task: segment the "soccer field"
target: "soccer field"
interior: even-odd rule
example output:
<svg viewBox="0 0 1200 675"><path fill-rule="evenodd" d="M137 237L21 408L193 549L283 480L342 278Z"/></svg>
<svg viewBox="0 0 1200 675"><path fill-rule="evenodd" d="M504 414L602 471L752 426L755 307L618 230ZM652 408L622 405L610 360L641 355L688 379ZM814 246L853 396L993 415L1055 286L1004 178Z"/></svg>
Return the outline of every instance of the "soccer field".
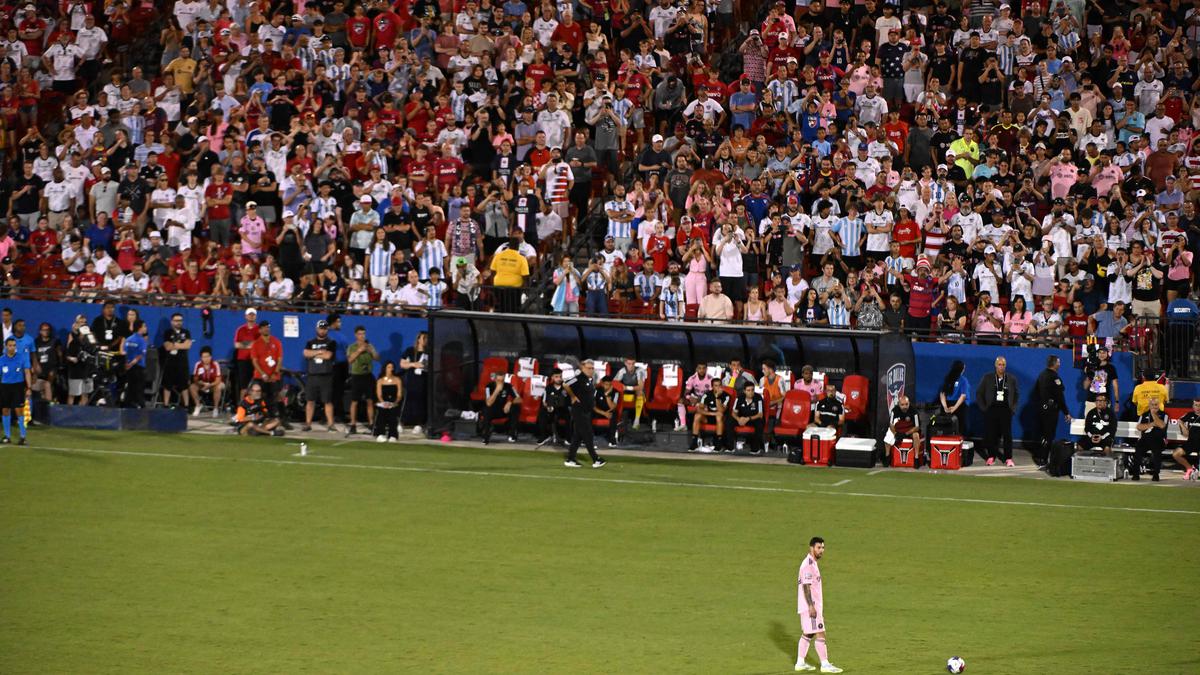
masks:
<svg viewBox="0 0 1200 675"><path fill-rule="evenodd" d="M970 673L1196 673L1196 580L1200 565L1200 489L1177 487L829 469L742 463L615 457L605 469L566 469L555 454L494 449L310 442L310 457L298 458L291 440L44 430L31 436L31 447L0 449L0 673L395 673L791 673L797 640L796 573L811 535L828 541L822 565L831 660L849 673L938 673L951 655L964 656Z"/></svg>

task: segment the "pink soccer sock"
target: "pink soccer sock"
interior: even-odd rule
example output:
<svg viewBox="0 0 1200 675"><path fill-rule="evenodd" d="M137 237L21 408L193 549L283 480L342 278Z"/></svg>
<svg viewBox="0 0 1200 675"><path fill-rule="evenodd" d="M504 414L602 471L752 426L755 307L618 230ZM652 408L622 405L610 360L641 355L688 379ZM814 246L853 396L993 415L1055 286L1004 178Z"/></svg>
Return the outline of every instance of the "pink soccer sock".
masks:
<svg viewBox="0 0 1200 675"><path fill-rule="evenodd" d="M799 664L805 661L810 645L810 639L806 636L802 636L798 644L798 654L796 663Z"/></svg>
<svg viewBox="0 0 1200 675"><path fill-rule="evenodd" d="M825 639L821 638L817 638L815 641L815 648L818 656L823 664L828 662L828 656Z"/></svg>
<svg viewBox="0 0 1200 675"><path fill-rule="evenodd" d="M682 405L678 405L677 410L679 423L681 426L686 425L686 408Z"/></svg>

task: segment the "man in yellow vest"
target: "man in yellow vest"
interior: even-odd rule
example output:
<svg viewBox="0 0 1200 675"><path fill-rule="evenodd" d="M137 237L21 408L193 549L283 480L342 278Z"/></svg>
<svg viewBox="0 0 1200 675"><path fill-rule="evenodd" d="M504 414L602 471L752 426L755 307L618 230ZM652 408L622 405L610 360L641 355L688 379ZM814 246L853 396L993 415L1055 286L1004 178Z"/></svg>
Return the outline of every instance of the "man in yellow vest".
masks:
<svg viewBox="0 0 1200 675"><path fill-rule="evenodd" d="M511 237L507 248L495 254L490 264L490 270L495 274L492 282L495 288L497 297L497 310L501 312L514 313L519 312L521 291L530 272L527 259L520 253L520 241L515 237Z"/></svg>
<svg viewBox="0 0 1200 675"><path fill-rule="evenodd" d="M975 164L979 161L980 153L979 146L973 129L966 128L962 137L952 142L948 150L955 155L955 163L963 169L966 176L970 177L973 173Z"/></svg>

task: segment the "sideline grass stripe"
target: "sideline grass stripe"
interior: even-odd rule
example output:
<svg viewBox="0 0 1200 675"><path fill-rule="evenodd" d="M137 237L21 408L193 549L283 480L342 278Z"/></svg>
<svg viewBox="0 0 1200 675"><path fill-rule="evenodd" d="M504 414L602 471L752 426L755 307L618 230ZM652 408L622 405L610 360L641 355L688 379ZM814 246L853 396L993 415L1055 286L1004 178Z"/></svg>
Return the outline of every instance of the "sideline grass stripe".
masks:
<svg viewBox="0 0 1200 675"><path fill-rule="evenodd" d="M808 494L922 501L1053 508L1184 515L1197 516L1200 512L1192 510L1069 504L1061 503L894 494L744 485L595 477L578 475L559 475L403 466L217 456L151 452L108 450L31 445L14 447L10 449L42 450L58 452L208 461L224 461L279 465L315 466L319 467L496 477L542 480L560 480L649 486L795 494Z"/></svg>

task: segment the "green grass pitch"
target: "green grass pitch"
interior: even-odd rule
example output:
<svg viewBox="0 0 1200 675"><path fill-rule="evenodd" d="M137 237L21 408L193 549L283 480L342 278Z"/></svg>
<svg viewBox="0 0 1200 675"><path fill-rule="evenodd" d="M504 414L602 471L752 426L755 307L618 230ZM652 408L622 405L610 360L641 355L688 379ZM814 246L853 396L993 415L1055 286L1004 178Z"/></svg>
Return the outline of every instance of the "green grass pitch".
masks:
<svg viewBox="0 0 1200 675"><path fill-rule="evenodd" d="M31 435L32 448L0 448L0 673L791 673L798 633L795 577L809 536L822 535L828 546L822 565L831 660L849 673L939 673L950 655L964 656L970 674L1200 673L1196 647L1200 490L1184 487L1079 484L1072 482L652 459L615 458L605 469L565 469L557 455L493 449L310 442L311 457L296 458L294 440L42 430Z"/></svg>

